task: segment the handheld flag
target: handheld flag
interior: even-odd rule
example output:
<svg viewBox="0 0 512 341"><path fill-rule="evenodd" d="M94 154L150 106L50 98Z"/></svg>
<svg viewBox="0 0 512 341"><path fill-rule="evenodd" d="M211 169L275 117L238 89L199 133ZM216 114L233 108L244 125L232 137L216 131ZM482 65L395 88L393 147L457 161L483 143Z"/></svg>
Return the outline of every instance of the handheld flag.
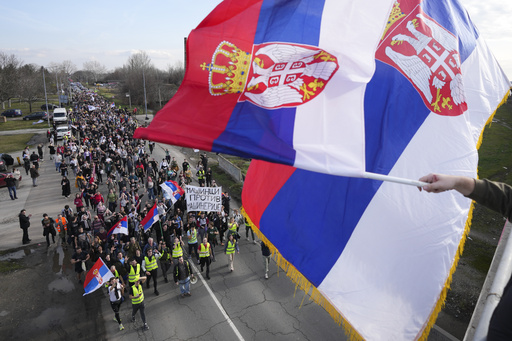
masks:
<svg viewBox="0 0 512 341"><path fill-rule="evenodd" d="M234 0L221 2L191 33L187 41L187 68L184 80L178 92L155 117L148 128L138 128L133 137L193 148L274 162L325 173L349 176L362 176L365 171L363 106L361 105L365 89L375 70L375 50L389 17L389 12L395 0L364 1L355 6L353 0L300 1Z"/></svg>
<svg viewBox="0 0 512 341"><path fill-rule="evenodd" d="M101 258L99 258L94 265L88 272L85 279L84 286L85 293L82 295L84 296L93 292L104 285L106 283L114 276L105 264Z"/></svg>
<svg viewBox="0 0 512 341"><path fill-rule="evenodd" d="M186 192L174 181L167 181L160 185L162 189L164 192L164 197L171 200L173 204Z"/></svg>
<svg viewBox="0 0 512 341"><path fill-rule="evenodd" d="M156 222L159 221L159 216L157 208L157 204L155 203L153 207L152 207L144 218L141 222L141 226L142 225L145 232Z"/></svg>
<svg viewBox="0 0 512 341"><path fill-rule="evenodd" d="M128 217L126 216L124 216L121 220L114 225L109 231L107 235L107 237L109 237L113 234L123 234L128 235Z"/></svg>
<svg viewBox="0 0 512 341"><path fill-rule="evenodd" d="M248 170L242 194L243 207L256 232L277 254L276 260L294 280L346 328L353 340L426 340L441 308L470 226L471 201L457 193L447 192L437 196L427 196L413 188L373 180L332 176L254 160ZM478 149L484 125L490 121L497 107L508 97L510 83L458 1L398 0L393 6L386 29L381 32L375 55L376 68L374 76L366 86L361 104L364 108L366 171L393 176L415 179L431 171L477 177ZM304 184L315 184L316 198L312 207L311 197L304 194ZM322 243L313 243L303 236L310 234L311 226L315 226L315 235L322 236ZM369 1L351 2L356 6L366 6L368 12L377 11ZM319 208L318 214L311 215L311 207ZM325 1L324 17L330 5Z"/></svg>

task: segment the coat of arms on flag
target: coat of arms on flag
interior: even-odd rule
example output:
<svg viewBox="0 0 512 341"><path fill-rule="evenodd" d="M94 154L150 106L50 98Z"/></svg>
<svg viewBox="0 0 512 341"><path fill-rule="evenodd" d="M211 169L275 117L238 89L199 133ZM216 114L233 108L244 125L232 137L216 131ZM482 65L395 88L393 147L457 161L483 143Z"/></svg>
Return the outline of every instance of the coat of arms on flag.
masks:
<svg viewBox="0 0 512 341"><path fill-rule="evenodd" d="M414 86L422 98L428 109L437 114L447 116L458 116L467 110L467 105L463 85L461 70L461 58L458 50L459 44L457 37L423 12L421 6L415 2L397 1L394 6L382 41L376 54L376 58L398 69Z"/></svg>
<svg viewBox="0 0 512 341"><path fill-rule="evenodd" d="M320 94L339 67L336 57L321 49L305 45L282 43L267 43L255 45L251 54L240 49L230 42L224 41L218 45L212 57L212 62L208 64L204 63L199 66L203 69L208 71L209 89L211 95L216 96L227 94L241 93L239 101L247 100L261 107L270 109L282 107L291 107L303 104L313 99Z"/></svg>

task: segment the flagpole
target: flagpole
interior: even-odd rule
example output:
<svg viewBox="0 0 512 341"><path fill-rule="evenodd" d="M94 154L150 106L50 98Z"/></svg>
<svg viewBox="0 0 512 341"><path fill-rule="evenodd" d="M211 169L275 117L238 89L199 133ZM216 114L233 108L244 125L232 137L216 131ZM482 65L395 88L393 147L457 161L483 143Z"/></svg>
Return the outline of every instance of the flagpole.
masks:
<svg viewBox="0 0 512 341"><path fill-rule="evenodd" d="M428 185L428 183L419 181L396 177L380 174L368 172L364 172L363 175L364 178L382 181L386 181L391 182L419 187L424 187L422 186Z"/></svg>

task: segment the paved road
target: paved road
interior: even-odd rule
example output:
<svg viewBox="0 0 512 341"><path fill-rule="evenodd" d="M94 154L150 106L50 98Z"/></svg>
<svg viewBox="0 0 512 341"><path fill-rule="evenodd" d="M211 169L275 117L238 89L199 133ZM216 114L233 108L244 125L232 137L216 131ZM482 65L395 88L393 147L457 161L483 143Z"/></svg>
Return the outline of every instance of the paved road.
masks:
<svg viewBox="0 0 512 341"><path fill-rule="evenodd" d="M68 199L61 196L60 177L50 162L46 161L42 164L38 187L32 187L30 179L25 176L16 201L10 200L6 189L0 189L0 250L10 250L21 246L21 236L17 216L22 207L33 215L30 233L32 244L24 249L40 254L41 267L47 266L46 262L52 262L49 277L34 294L48 296L45 307L32 306L31 314L27 314L27 323L22 323L15 335L35 336L37 331L47 339L56 339L159 340L346 340L342 327L336 325L327 312L311 301L299 290L295 291L295 286L272 262L269 280L263 278L263 264L259 246L242 238L240 245L240 254L235 257L235 272L229 273L227 261L219 245L215 250L218 260L211 265L210 281L205 281L199 272L199 280L192 288L192 297L180 298L178 287L173 283L164 283L160 273L158 284L160 296L154 296L152 287L145 291L146 315L150 330L141 332L140 314L135 323L130 323L131 303L126 302L122 305L120 313L126 329L120 332L103 289L82 298L79 294L84 291L78 284L72 268L69 264L69 251L63 251L60 245L52 246L47 252L40 225L42 213L56 215L66 203L72 205L72 196ZM166 147L181 164L184 156L179 148L158 144L154 154L156 160L163 158ZM20 300L36 299L28 295ZM77 313L74 304L81 306ZM1 322L3 317L3 310L0 315ZM27 301L22 306L30 305Z"/></svg>

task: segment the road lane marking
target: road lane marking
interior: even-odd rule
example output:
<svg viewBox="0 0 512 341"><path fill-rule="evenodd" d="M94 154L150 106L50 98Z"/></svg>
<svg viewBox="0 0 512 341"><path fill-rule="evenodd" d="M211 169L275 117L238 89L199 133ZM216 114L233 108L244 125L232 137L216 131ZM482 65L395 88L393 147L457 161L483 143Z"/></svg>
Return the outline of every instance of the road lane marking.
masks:
<svg viewBox="0 0 512 341"><path fill-rule="evenodd" d="M207 283L204 279L203 277L196 267L193 261L194 260L189 261L189 262L192 266L192 267L199 277L210 295L217 306L234 332L237 337L239 341L244 341L243 337L234 324L230 318L225 310L220 303Z"/></svg>

